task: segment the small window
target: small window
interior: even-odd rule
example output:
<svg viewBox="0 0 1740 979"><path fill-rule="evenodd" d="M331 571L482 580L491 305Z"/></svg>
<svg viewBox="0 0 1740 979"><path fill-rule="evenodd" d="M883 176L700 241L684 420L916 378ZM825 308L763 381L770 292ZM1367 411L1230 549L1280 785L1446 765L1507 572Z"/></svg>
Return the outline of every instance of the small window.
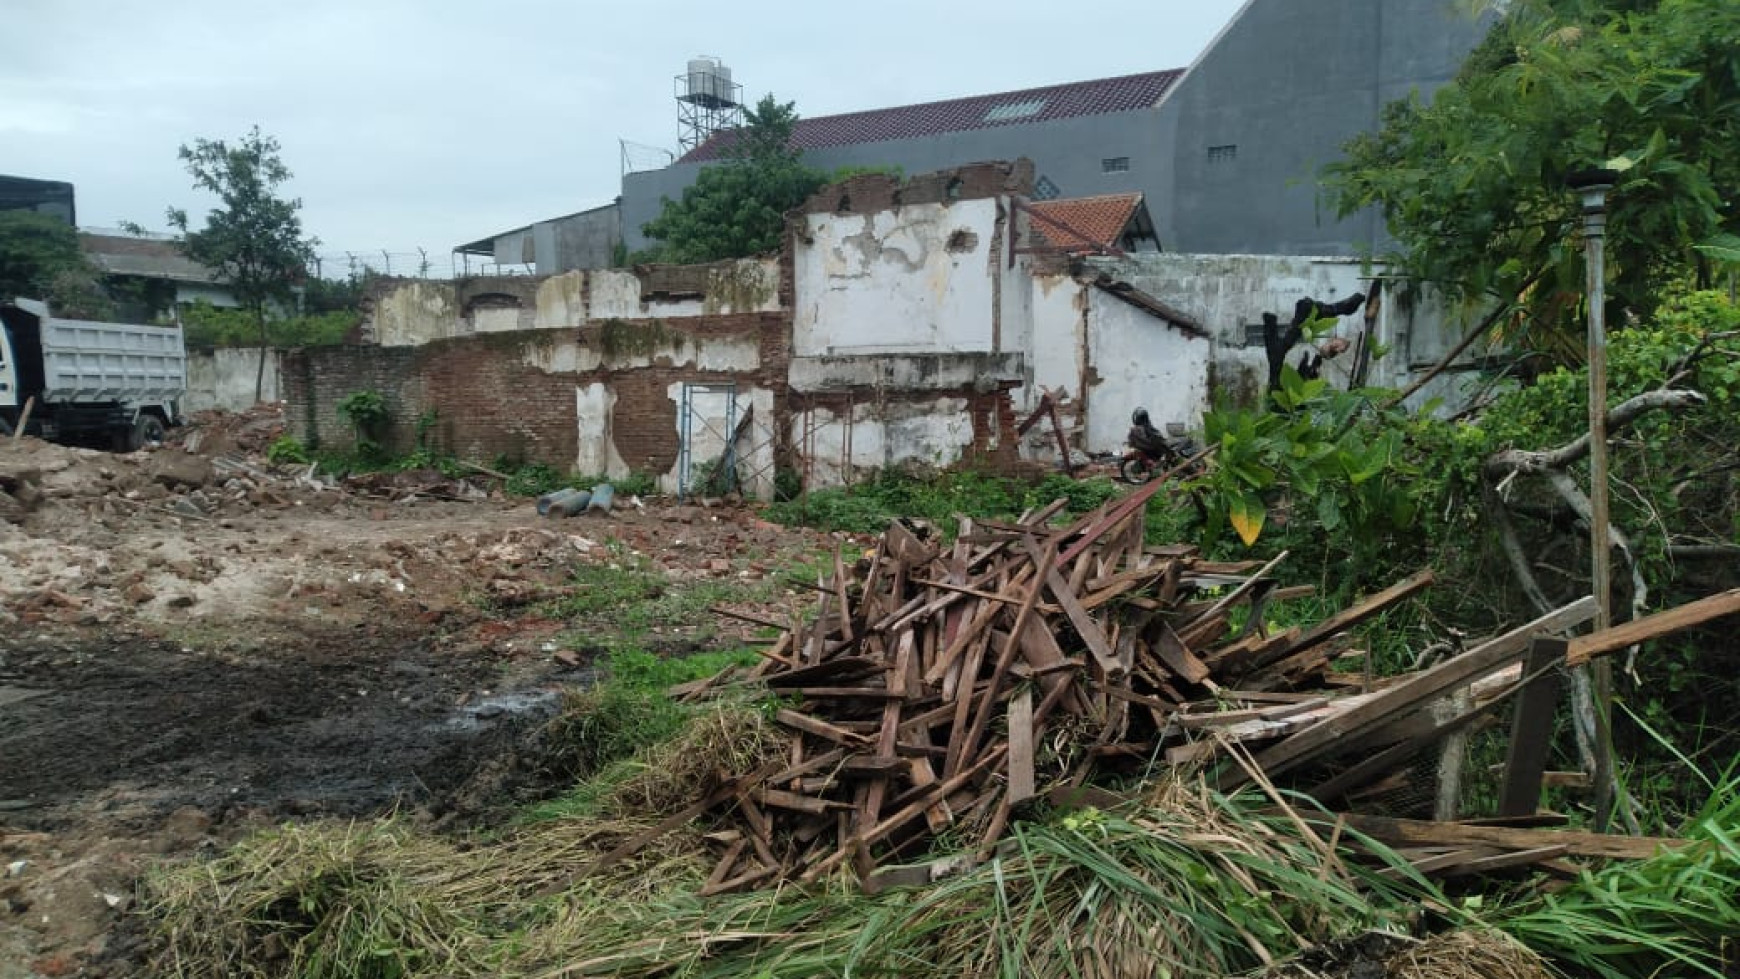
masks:
<svg viewBox="0 0 1740 979"><path fill-rule="evenodd" d="M983 116L983 122L990 123L1008 121L1030 117L1039 114L1044 108L1047 102L1043 99L1021 102L1007 103L993 107Z"/></svg>
<svg viewBox="0 0 1740 979"><path fill-rule="evenodd" d="M1238 151L1237 144L1225 144L1227 145L1212 146L1208 148L1208 161L1212 164L1221 164L1230 163L1236 160Z"/></svg>
<svg viewBox="0 0 1740 979"><path fill-rule="evenodd" d="M1107 158L1102 158L1102 173L1113 173L1128 172L1130 168L1130 159L1126 156Z"/></svg>
<svg viewBox="0 0 1740 979"><path fill-rule="evenodd" d="M1059 187L1047 177L1042 175L1038 179L1035 184L1032 199L1044 201L1058 199L1062 195Z"/></svg>

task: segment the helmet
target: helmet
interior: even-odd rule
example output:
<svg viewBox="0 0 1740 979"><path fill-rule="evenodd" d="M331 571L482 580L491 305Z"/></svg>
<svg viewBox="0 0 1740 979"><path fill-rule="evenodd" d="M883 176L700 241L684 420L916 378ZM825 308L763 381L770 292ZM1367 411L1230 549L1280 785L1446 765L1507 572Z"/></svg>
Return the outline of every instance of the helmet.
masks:
<svg viewBox="0 0 1740 979"><path fill-rule="evenodd" d="M1146 409L1138 407L1133 413L1131 417L1132 425L1145 427L1150 424L1149 414Z"/></svg>

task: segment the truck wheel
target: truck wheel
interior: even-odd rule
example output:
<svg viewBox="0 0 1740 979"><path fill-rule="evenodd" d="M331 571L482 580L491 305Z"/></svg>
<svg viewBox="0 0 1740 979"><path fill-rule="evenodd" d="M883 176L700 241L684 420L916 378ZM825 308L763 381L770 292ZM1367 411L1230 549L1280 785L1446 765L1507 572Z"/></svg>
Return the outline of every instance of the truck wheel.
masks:
<svg viewBox="0 0 1740 979"><path fill-rule="evenodd" d="M137 451L148 445L163 442L166 435L166 428L161 418L151 414L141 414L135 421L128 444L129 451Z"/></svg>
<svg viewBox="0 0 1740 979"><path fill-rule="evenodd" d="M0 437L9 437L13 435L15 430L11 422L0 416Z"/></svg>

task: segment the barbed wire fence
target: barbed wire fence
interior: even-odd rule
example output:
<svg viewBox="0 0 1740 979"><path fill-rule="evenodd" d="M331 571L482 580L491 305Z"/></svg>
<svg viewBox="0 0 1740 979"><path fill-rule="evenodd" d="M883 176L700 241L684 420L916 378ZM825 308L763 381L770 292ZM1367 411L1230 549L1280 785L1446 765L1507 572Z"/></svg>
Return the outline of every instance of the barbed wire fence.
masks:
<svg viewBox="0 0 1740 979"><path fill-rule="evenodd" d="M412 251L398 251L385 249L348 251L321 251L315 255L312 272L319 278L340 279L379 275L393 277L444 280L476 274L476 270L467 268L462 256L452 251L434 251L418 248Z"/></svg>

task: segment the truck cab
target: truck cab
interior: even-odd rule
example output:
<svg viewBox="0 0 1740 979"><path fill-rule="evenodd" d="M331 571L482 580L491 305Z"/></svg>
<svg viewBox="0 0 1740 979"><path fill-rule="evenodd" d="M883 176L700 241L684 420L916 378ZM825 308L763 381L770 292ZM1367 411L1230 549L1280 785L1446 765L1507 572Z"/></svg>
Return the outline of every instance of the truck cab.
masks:
<svg viewBox="0 0 1740 979"><path fill-rule="evenodd" d="M23 429L46 440L105 446L128 452L162 439L168 427L180 422L180 403L186 388L186 355L181 328L73 320L54 317L45 303L24 298L0 304L0 435Z"/></svg>

